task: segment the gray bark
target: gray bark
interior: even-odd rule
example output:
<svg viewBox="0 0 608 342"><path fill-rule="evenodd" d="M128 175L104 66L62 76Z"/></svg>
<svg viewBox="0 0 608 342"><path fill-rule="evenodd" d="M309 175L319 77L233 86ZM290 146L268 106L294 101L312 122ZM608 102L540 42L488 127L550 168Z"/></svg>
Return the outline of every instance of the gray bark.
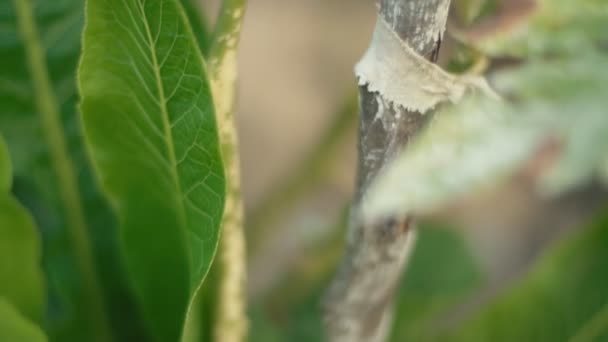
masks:
<svg viewBox="0 0 608 342"><path fill-rule="evenodd" d="M369 186L383 167L389 163L407 146L408 142L431 118L431 114L408 111L387 101L378 93L368 91L367 85L359 86L360 96L359 140L358 147L359 154L357 188L351 211L346 252L338 271L324 299L324 318L326 330L330 341L358 342L381 341L385 340L390 329L394 295L414 241L411 218L400 220L390 218L372 225L363 225L358 218L358 210ZM399 37L418 53L431 61L436 61L441 41L441 35L445 27L450 0L379 0L379 17L390 24Z"/></svg>

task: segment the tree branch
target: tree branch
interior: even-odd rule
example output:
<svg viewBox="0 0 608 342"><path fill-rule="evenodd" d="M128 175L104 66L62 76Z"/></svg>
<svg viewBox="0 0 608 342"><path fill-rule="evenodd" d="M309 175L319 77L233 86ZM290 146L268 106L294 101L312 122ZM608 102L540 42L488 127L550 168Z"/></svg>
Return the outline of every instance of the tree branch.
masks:
<svg viewBox="0 0 608 342"><path fill-rule="evenodd" d="M390 329L394 293L398 286L399 280L413 246L416 233L411 229L412 219L397 220L390 218L372 225L363 225L360 219L359 212L367 190L382 168L392 161L407 145L409 140L429 121L432 115L407 110L385 99L381 93L368 91L368 85L360 85L359 155L357 189L351 210L346 255L324 299L325 322L330 341L384 341ZM385 21L405 43L420 55L431 61L436 62L451 0L379 0L379 20Z"/></svg>

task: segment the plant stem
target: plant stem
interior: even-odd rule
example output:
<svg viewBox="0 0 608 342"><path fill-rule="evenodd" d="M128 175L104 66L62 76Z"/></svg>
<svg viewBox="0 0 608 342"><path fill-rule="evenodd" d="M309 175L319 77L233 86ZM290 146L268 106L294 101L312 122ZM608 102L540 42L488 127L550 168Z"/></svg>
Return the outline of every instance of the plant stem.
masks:
<svg viewBox="0 0 608 342"><path fill-rule="evenodd" d="M430 114L408 111L387 101L380 93L368 91L367 85L360 85L359 156L357 187L352 207L348 231L347 249L341 265L324 299L325 319L329 341L383 341L387 337L392 322L392 304L399 280L415 241L411 218L400 220L391 218L369 225L363 225L359 220L359 208L364 200L366 191L383 167L390 163L406 146L408 142L429 120ZM419 54L432 61L436 60L447 16L450 0L379 0L379 19L388 23L401 39Z"/></svg>
<svg viewBox="0 0 608 342"><path fill-rule="evenodd" d="M211 86L213 93L220 137L221 150L225 168L227 184L226 201L219 247L219 293L216 322L214 329L214 337L216 341L227 342L240 342L246 339L248 324L246 313L246 294L245 290L246 258L245 236L243 230L243 207L240 184L240 169L237 133L234 118L235 91L237 75L237 60L236 55L246 0L223 0L208 56Z"/></svg>
<svg viewBox="0 0 608 342"><path fill-rule="evenodd" d="M111 334L104 306L103 298L96 273L80 196L76 181L77 177L68 153L64 132L60 120L59 107L51 86L43 50L40 41L33 15L31 0L13 0L16 11L18 28L24 42L27 61L33 84L36 104L38 109L44 133L49 149L51 163L58 181L63 207L68 223L68 230L75 253L75 258L83 284L83 297L88 303L87 315L92 327L91 336L95 336L97 341L112 341Z"/></svg>

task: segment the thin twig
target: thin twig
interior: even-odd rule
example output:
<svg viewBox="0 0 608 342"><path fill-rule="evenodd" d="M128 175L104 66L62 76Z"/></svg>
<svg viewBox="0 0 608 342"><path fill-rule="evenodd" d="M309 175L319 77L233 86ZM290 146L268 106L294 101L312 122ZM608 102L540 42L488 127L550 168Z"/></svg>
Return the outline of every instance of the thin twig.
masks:
<svg viewBox="0 0 608 342"><path fill-rule="evenodd" d="M227 186L225 207L218 253L219 271L219 297L214 329L214 337L216 341L227 342L240 342L246 339L248 324L246 313L246 294L245 287L246 265L246 255L245 238L243 230L243 208L240 185L240 169L237 134L234 119L234 109L237 66L236 54L246 2L245 0L223 0L208 56L210 77L219 129L222 156L226 173Z"/></svg>
<svg viewBox="0 0 608 342"><path fill-rule="evenodd" d="M411 219L398 220L390 219L370 225L364 225L358 220L359 210L368 188L381 169L389 163L404 149L408 142L430 119L430 114L408 111L384 99L382 94L370 92L365 84L360 89L359 157L357 187L351 211L348 233L347 250L340 267L325 297L324 304L327 333L331 341L383 341L390 330L394 293L413 246L414 238ZM432 61L436 60L447 16L450 0L380 0L379 19L388 23L401 39L419 54Z"/></svg>

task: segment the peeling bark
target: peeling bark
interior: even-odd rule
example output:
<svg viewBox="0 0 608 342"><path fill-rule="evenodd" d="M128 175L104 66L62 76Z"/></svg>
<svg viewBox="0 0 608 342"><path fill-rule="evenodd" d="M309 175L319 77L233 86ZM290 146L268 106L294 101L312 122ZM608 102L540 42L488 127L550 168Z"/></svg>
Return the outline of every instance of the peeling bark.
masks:
<svg viewBox="0 0 608 342"><path fill-rule="evenodd" d="M382 94L370 91L367 85L360 85L359 153L357 189L351 210L346 254L324 300L325 324L328 336L331 341L355 342L360 341L384 341L390 329L392 318L392 305L402 272L415 240L415 233L412 229L412 219L397 220L389 218L383 221L364 225L360 218L360 210L366 191L381 169L390 162L407 146L408 142L430 119L431 115L414 111L409 111L387 100ZM431 62L436 61L447 19L450 0L379 0L379 20L385 20L406 45Z"/></svg>

